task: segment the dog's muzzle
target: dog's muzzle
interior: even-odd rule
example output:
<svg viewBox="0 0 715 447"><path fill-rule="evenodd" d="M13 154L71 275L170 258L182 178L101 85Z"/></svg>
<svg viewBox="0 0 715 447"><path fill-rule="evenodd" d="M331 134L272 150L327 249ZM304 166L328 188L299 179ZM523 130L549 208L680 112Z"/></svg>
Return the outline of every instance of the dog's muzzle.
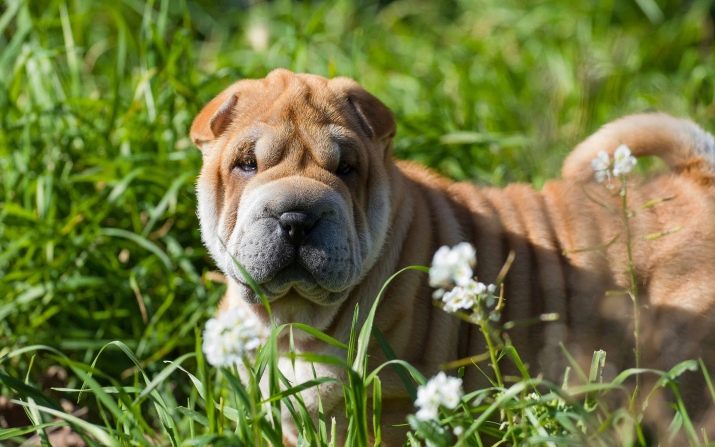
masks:
<svg viewBox="0 0 715 447"><path fill-rule="evenodd" d="M258 198L267 197L262 203L254 203L248 210L239 210L239 219L229 249L233 257L264 290L270 300L276 300L293 290L303 297L317 303L327 304L336 293L344 291L357 280L360 261L358 241L345 204L333 193L314 200L307 200L297 195L266 196L265 190ZM234 265L232 270L234 278L245 284L247 282Z"/></svg>

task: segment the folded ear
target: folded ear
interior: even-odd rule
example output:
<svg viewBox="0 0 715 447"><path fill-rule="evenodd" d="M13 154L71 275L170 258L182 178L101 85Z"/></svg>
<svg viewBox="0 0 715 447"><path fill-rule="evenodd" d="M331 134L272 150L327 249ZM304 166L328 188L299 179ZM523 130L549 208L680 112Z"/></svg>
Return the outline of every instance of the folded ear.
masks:
<svg viewBox="0 0 715 447"><path fill-rule="evenodd" d="M357 119L360 126L365 134L368 138L380 141L388 141L394 136L396 129L395 121L392 113L389 108L374 96L365 90L353 80L346 78L337 78L331 81L341 90L346 94L348 105Z"/></svg>
<svg viewBox="0 0 715 447"><path fill-rule="evenodd" d="M190 135L191 139L199 148L203 150L205 144L214 140L220 136L227 128L233 117L234 110L238 97L238 83L234 83L209 102L199 113L195 118L191 126Z"/></svg>

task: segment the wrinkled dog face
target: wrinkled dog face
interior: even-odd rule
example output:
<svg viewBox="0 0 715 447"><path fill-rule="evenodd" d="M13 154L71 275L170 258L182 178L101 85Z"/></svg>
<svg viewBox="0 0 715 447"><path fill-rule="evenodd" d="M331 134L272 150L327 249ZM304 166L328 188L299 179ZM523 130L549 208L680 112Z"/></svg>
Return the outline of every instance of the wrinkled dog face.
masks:
<svg viewBox="0 0 715 447"><path fill-rule="evenodd" d="M340 78L330 80L310 75L296 75L285 70L275 70L264 79L239 81L214 98L194 120L190 135L203 152L203 165L197 188L202 236L210 252L224 273L238 283L241 296L250 302L258 301L236 264L240 264L266 293L279 320L319 323L309 314L316 306L330 306L339 303L375 262L384 241L390 212L388 179L390 162L389 147L395 124L388 109L351 80Z"/></svg>

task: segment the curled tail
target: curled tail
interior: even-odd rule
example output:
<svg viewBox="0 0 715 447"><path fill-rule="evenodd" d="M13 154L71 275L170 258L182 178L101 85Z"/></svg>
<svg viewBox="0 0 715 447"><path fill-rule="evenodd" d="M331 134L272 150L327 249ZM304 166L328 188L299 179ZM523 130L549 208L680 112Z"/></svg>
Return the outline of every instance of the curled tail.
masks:
<svg viewBox="0 0 715 447"><path fill-rule="evenodd" d="M676 118L663 113L646 113L627 116L607 124L578 145L565 160L562 169L562 178L578 181L588 181L593 178L592 161L601 150L611 155L619 145L624 144L629 147L634 156L657 156L666 162L673 171L694 176L704 183L715 184L715 140L712 135L688 119Z"/></svg>

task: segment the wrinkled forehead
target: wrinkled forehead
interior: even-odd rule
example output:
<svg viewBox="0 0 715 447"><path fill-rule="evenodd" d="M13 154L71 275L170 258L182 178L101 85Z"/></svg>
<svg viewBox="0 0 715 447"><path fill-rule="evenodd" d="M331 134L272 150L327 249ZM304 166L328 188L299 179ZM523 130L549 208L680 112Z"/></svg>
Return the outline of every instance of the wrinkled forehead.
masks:
<svg viewBox="0 0 715 447"><path fill-rule="evenodd" d="M283 149L291 147L307 148L314 152L313 157L323 163L330 165L338 161L345 150L360 144L362 136L349 112L347 99L344 95L329 88L328 81L323 78L306 75L292 77L288 80L278 80L284 83L276 86L276 80L270 78L246 81L238 93L240 99L234 112L233 131L229 133L228 146L240 147L253 143L257 157L280 157L286 154L276 151L279 147Z"/></svg>
<svg viewBox="0 0 715 447"><path fill-rule="evenodd" d="M335 168L342 158L356 162L362 158L358 149L360 143L354 132L348 128L335 124L319 125L302 123L298 126L290 121L284 121L275 126L262 122L256 122L231 137L227 143L228 147L232 148L231 153L241 153L241 148L251 146L257 158L262 160L269 165L276 164L291 153L300 157L306 152L311 158L323 166Z"/></svg>
<svg viewBox="0 0 715 447"><path fill-rule="evenodd" d="M332 89L328 79L310 75L296 75L289 77L270 76L264 79L243 81L238 92L239 100L236 107L234 124L243 127L258 122L274 127L290 127L299 122L302 127L318 127L333 124L348 127L351 119L347 116L347 98L344 93Z"/></svg>

